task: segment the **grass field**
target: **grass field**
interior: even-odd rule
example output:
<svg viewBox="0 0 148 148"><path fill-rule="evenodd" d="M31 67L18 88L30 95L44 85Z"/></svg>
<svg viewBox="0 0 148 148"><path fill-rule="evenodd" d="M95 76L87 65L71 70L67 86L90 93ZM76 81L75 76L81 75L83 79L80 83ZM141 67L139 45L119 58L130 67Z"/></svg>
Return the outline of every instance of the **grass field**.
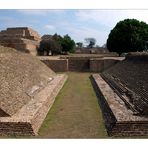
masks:
<svg viewBox="0 0 148 148"><path fill-rule="evenodd" d="M75 73L69 72L68 75L69 76L67 81L62 89L58 95L52 107L42 125L39 131L39 136L37 137L44 138L106 138L107 136L106 130L104 126L101 111L98 104L97 98L94 91L89 78L91 74L89 73Z"/></svg>

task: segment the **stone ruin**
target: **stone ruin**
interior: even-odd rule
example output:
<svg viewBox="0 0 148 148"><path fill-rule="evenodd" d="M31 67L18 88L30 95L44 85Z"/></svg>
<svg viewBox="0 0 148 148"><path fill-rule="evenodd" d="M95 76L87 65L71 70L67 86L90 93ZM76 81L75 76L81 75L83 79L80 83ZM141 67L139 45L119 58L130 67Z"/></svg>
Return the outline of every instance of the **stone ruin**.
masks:
<svg viewBox="0 0 148 148"><path fill-rule="evenodd" d="M77 47L75 53L78 54L108 54L109 52L107 48L100 47L96 48L95 47L91 48L83 47L81 48Z"/></svg>
<svg viewBox="0 0 148 148"><path fill-rule="evenodd" d="M0 135L3 136L8 135L12 136L31 135L37 135L39 129L45 117L52 105L54 101L56 96L64 84L67 78L67 76L63 74L57 74L35 57L29 54L19 52L13 49L0 46Z"/></svg>
<svg viewBox="0 0 148 148"><path fill-rule="evenodd" d="M27 52L32 54L33 55L37 55L37 49L39 46L40 41L41 39L38 33L32 29L27 27L18 27L14 28L7 28L6 30L2 30L0 33L0 45L8 47L11 47L23 52Z"/></svg>
<svg viewBox="0 0 148 148"><path fill-rule="evenodd" d="M131 53L127 55L126 59L118 63L114 66L112 67L100 74L94 74L93 77L94 82L96 91L100 99L99 100L102 109L106 127L109 135L114 136L148 136L148 81L147 77L148 73L148 54L146 53Z"/></svg>

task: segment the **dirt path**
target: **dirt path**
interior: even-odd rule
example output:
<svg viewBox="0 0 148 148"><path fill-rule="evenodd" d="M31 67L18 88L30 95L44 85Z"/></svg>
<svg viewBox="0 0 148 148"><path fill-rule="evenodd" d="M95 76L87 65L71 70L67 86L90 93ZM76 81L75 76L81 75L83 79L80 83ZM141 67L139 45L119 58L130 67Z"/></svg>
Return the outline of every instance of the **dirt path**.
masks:
<svg viewBox="0 0 148 148"><path fill-rule="evenodd" d="M57 97L55 102L48 114L42 126L39 131L39 137L46 138L103 138L107 137L106 131L104 126L102 117L100 109L98 105L97 99L89 78L90 74L88 73L67 73L69 77L68 80L62 89Z"/></svg>

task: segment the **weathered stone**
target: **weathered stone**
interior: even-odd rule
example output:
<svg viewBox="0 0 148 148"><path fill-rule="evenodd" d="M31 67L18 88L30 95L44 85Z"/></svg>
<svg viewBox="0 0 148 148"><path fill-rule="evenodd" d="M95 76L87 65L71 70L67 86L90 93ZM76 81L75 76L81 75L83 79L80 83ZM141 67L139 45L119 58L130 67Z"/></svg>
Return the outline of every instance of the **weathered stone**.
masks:
<svg viewBox="0 0 148 148"><path fill-rule="evenodd" d="M134 115L132 111L126 107L125 103L116 93L102 78L99 74L94 74L93 77L94 82L97 94L98 94L99 102L100 102L106 127L109 135L112 136L118 137L121 136L148 136L148 119L146 116L142 116Z"/></svg>
<svg viewBox="0 0 148 148"><path fill-rule="evenodd" d="M7 30L2 30L0 33L0 44L7 47L11 47L23 52L28 52L32 54L33 55L37 55L37 48L39 47L40 39L41 41L39 34L37 32L30 28L24 27L18 27L16 28L7 28Z"/></svg>
<svg viewBox="0 0 148 148"><path fill-rule="evenodd" d="M21 53L16 51L10 50L4 50L6 49L1 50L1 48L7 48L5 47L0 47L0 135L36 135L39 128L54 101L56 96L62 87L68 76L62 74L60 75L55 74L52 70L35 57L29 54Z"/></svg>
<svg viewBox="0 0 148 148"><path fill-rule="evenodd" d="M83 55L82 57L77 55L72 55L74 56L65 56L57 57L59 56L52 58L54 57L48 56L38 56L38 58L53 70L56 72L74 71L80 71L85 72L83 71L96 72L100 72L114 65L125 58L121 57L106 57L94 55Z"/></svg>
<svg viewBox="0 0 148 148"><path fill-rule="evenodd" d="M99 75L99 74L93 76L99 97L99 102L100 100L101 104L106 126L109 134L113 136L148 136L148 90L148 83L147 79L148 71L148 54L146 53L129 53L131 54L127 55L126 59L118 63L114 66L108 69Z"/></svg>
<svg viewBox="0 0 148 148"><path fill-rule="evenodd" d="M114 82L119 84L119 89L120 88L122 83L122 86L127 89L126 94L129 98L129 101L133 102L133 104L138 112L142 114L148 114L146 111L148 107L148 82L147 78L148 72L148 61L147 63L148 58L148 54L146 53L132 53L127 56L126 59L121 62L120 62L113 67L109 69L102 73L102 75L108 79L110 81L114 81ZM119 79L120 79L120 83L119 82L119 80L115 79L115 77Z"/></svg>

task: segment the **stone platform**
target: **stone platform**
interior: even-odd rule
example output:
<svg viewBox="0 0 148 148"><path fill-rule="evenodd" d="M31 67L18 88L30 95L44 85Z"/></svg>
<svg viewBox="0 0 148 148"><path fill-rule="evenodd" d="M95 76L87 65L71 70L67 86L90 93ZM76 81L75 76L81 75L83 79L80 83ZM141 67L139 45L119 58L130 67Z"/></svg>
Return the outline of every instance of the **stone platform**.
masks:
<svg viewBox="0 0 148 148"><path fill-rule="evenodd" d="M54 76L53 75L52 79L46 87L38 92L36 92L32 95L32 99L17 112L13 115L10 117L0 117L0 135L3 136L24 136L37 135L39 129L47 114L51 107L54 102L55 98L67 79L67 75L59 74Z"/></svg>
<svg viewBox="0 0 148 148"><path fill-rule="evenodd" d="M68 76L64 74L57 74L39 60L35 57L29 54L24 54L26 53L19 52L14 49L0 46L0 136L15 136L36 135L40 127L52 105L58 93L64 84Z"/></svg>
<svg viewBox="0 0 148 148"><path fill-rule="evenodd" d="M39 46L40 42L41 39L39 34L34 30L30 28L26 27L17 27L15 28L8 28L5 30L0 31L0 45L7 47L11 47L17 49L18 51L25 52L29 53L33 55L37 55L37 50Z"/></svg>
<svg viewBox="0 0 148 148"><path fill-rule="evenodd" d="M91 77L93 77L93 80L97 95L98 95L104 118L105 124L106 127L109 135L112 136L116 137L129 136L148 136L148 117L143 115L144 116L138 115L134 115L133 111L126 106L125 103L109 85L99 74L95 74Z"/></svg>

